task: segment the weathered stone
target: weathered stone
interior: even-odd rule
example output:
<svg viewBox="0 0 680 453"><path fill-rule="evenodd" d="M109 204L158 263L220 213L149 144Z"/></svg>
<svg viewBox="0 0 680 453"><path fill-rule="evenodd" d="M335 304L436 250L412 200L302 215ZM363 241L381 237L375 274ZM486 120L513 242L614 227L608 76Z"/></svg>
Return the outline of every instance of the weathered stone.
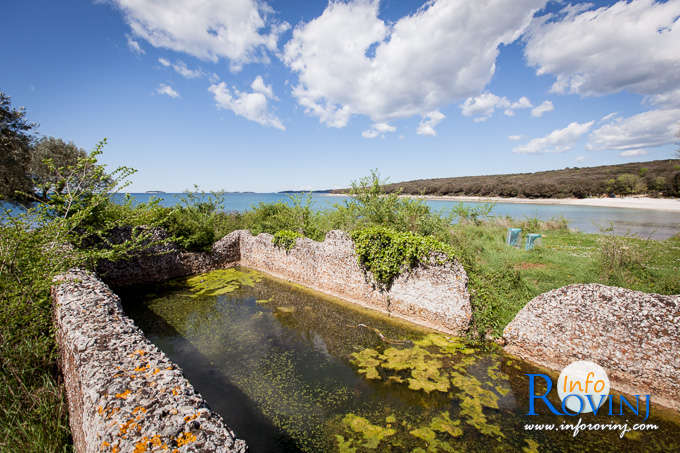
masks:
<svg viewBox="0 0 680 453"><path fill-rule="evenodd" d="M198 253L182 251L175 243L167 241L168 235L162 228L153 228L150 239L154 244L134 254L128 259L115 261L103 260L97 264L97 274L109 285L115 287L162 282L172 278L181 277L214 269L215 264L211 255L207 253ZM120 244L131 238L132 234L131 227L116 228L109 239L113 244Z"/></svg>
<svg viewBox="0 0 680 453"><path fill-rule="evenodd" d="M231 233L215 244L215 248L222 247L222 243L232 244L239 238L240 264L307 287L422 325L453 334L460 334L467 329L471 315L471 310L467 288L467 276L462 266L456 261L443 265L438 265L433 262L428 265L421 265L397 277L388 291L381 290L370 273L365 272L359 265L353 242L347 234L341 231L330 231L322 243L305 238L298 238L293 249L287 250L272 245L272 235L262 233L256 237L243 229Z"/></svg>
<svg viewBox="0 0 680 453"><path fill-rule="evenodd" d="M246 444L225 427L220 416L205 409L206 403L182 375L177 365L153 345L123 312L119 299L104 283L89 272L74 270L58 277L52 289L57 337L69 408L70 422L76 452L132 452L139 445L148 447L146 451L168 451L177 446L179 452L205 451L205 445L211 445L210 451L223 452L246 452ZM201 417L200 425L190 423L195 419Z"/></svg>
<svg viewBox="0 0 680 453"><path fill-rule="evenodd" d="M554 370L559 370L575 360L591 360L606 369L613 388L628 394L651 394L654 402L680 411L680 296L664 296L597 284L576 284L563 287L540 295L530 301L504 330L505 351Z"/></svg>

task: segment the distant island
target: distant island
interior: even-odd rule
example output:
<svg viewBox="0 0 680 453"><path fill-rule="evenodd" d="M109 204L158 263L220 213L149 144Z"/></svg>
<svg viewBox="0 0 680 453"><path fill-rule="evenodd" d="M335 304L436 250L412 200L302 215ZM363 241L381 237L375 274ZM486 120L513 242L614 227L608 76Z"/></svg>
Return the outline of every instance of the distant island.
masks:
<svg viewBox="0 0 680 453"><path fill-rule="evenodd" d="M646 195L656 197L680 197L680 159L661 160L581 168L577 167L531 173L508 174L427 179L422 179L388 184L383 187L386 192L400 192L405 195L494 197L535 199L542 198L582 198L612 196ZM338 194L348 193L349 189L336 189L327 192Z"/></svg>
<svg viewBox="0 0 680 453"><path fill-rule="evenodd" d="M144 193L149 194L162 194L166 193L166 192L159 190L149 190Z"/></svg>

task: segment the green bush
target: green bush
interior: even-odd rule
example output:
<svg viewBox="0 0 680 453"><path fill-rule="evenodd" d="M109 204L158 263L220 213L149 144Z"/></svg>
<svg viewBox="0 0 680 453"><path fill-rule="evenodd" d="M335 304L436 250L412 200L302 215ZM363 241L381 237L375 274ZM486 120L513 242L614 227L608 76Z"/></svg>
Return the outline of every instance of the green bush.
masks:
<svg viewBox="0 0 680 453"><path fill-rule="evenodd" d="M356 230L351 233L360 265L366 270L371 272L378 284L384 289L389 289L395 278L403 272L412 269L420 263L427 262L432 254L436 254L438 262L442 263L453 259L456 254L452 247L437 240L430 236L422 236L407 232L399 232L392 229L380 226L373 226Z"/></svg>
<svg viewBox="0 0 680 453"><path fill-rule="evenodd" d="M277 247L285 249L287 251L291 250L295 246L297 238L304 237L303 235L295 231L287 230L282 230L275 233L273 239L273 245Z"/></svg>
<svg viewBox="0 0 680 453"><path fill-rule="evenodd" d="M116 207L111 204L109 194L125 187L125 179L134 171L123 167L107 175L97 163L104 141L92 154L80 157L76 163L61 168L56 183L72 189L61 193L52 193L48 200L29 207L22 213L5 211L0 223L0 350L0 451L67 451L71 449L66 406L58 376L56 347L52 322L50 287L54 276L75 266L92 269L100 259L122 259L137 250L153 244L146 229L134 229L133 237L121 244L110 244L107 234L115 228L127 225L126 221L139 215L128 206ZM84 167L93 170L86 181L81 178Z"/></svg>

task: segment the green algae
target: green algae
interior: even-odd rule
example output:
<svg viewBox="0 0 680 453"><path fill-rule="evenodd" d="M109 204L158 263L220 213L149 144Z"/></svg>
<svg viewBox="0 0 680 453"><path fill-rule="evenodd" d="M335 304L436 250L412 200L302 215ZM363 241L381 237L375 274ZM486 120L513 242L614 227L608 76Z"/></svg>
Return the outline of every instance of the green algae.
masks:
<svg viewBox="0 0 680 453"><path fill-rule="evenodd" d="M195 297L206 296L216 296L228 294L244 286L250 287L254 287L255 283L261 281L262 277L257 273L253 271L242 271L235 268L228 268L209 272L190 277L185 280L186 284Z"/></svg>
<svg viewBox="0 0 680 453"><path fill-rule="evenodd" d="M519 433L526 414L527 378L521 373L537 371L520 360L508 357L494 347L478 347L461 338L410 328L365 311L353 310L345 304L327 302L310 291L292 288L264 277L250 285L239 282L237 288L217 296L218 285L205 284L197 291L186 283L168 286L169 290L158 290L141 303L153 316L150 323L134 317L153 341L185 369L195 374L206 368L207 386L191 377L192 383L223 416L233 421L228 422L256 451L425 452L469 451L473 452L514 451L534 452L549 447L556 451L568 449L574 439L567 433ZM619 439L617 433L579 434L585 451L615 451L623 447L635 451L643 443L653 451L670 451L677 446L671 438L679 429L668 423L662 426L665 437L649 433L639 433ZM250 427L250 416L239 426L240 414L245 412L236 400L209 388L224 389L222 381L209 381L214 374L224 376L278 431ZM291 446L257 447L261 438L267 437L281 441L278 433L284 433ZM168 324L182 341L189 341L195 349L175 346L175 337L162 328ZM373 329L378 329L386 338L404 343L399 345L384 341ZM198 352L208 360L197 365L192 361ZM233 285L234 279L228 279L224 287ZM245 275L260 275L241 269ZM548 417L540 422L556 422ZM358 328L359 323L370 328Z"/></svg>
<svg viewBox="0 0 680 453"><path fill-rule="evenodd" d="M381 378L380 374L376 368L382 363L378 359L379 353L375 349L368 348L352 354L352 361L358 368L358 372L364 375L368 379L376 380Z"/></svg>
<svg viewBox="0 0 680 453"><path fill-rule="evenodd" d="M377 448L381 441L387 437L394 435L397 432L391 428L385 428L371 423L365 418L350 413L345 416L342 421L347 427L356 433L360 433L364 441L361 445L366 448L373 449Z"/></svg>
<svg viewBox="0 0 680 453"><path fill-rule="evenodd" d="M460 420L453 421L451 420L448 412L442 412L441 414L433 418L430 424L430 428L435 431L443 433L448 433L452 437L458 437L462 435L463 431L460 427Z"/></svg>

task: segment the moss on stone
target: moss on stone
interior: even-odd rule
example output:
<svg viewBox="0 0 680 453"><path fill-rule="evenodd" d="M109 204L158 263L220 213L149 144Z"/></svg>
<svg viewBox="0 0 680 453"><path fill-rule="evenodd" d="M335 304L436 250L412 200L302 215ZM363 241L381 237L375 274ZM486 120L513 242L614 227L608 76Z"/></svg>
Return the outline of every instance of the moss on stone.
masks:
<svg viewBox="0 0 680 453"><path fill-rule="evenodd" d="M255 283L261 281L261 276L257 273L253 271L244 271L233 268L210 271L209 272L190 277L185 280L186 284L195 297L208 296L217 296L226 294L234 291L238 289L242 286L254 287Z"/></svg>

